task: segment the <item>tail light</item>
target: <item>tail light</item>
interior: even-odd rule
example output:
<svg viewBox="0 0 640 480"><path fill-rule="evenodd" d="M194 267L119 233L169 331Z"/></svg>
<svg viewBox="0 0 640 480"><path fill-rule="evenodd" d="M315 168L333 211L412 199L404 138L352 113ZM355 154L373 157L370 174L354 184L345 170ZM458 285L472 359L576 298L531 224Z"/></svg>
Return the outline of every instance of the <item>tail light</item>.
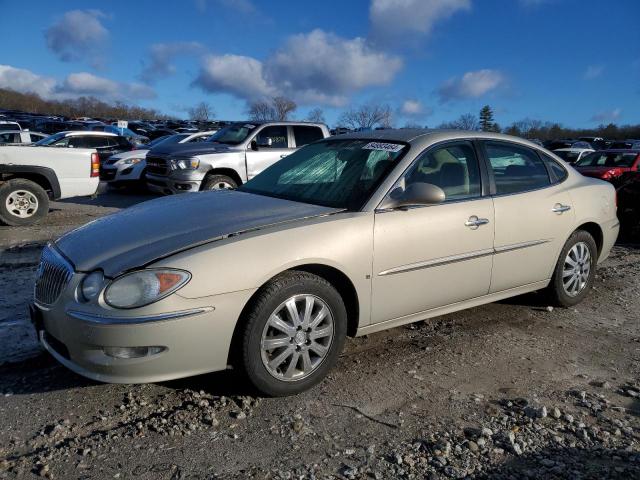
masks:
<svg viewBox="0 0 640 480"><path fill-rule="evenodd" d="M613 168L608 170L602 175L602 179L607 180L618 177L622 175L623 171L621 168Z"/></svg>
<svg viewBox="0 0 640 480"><path fill-rule="evenodd" d="M91 172L90 176L93 177L98 177L100 172L100 162L99 155L96 151L91 154Z"/></svg>

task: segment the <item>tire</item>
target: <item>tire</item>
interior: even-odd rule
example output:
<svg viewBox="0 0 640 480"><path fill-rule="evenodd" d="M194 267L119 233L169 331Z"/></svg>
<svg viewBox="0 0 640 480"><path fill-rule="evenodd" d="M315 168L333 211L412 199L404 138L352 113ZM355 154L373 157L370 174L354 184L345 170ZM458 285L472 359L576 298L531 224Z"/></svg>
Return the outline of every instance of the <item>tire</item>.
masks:
<svg viewBox="0 0 640 480"><path fill-rule="evenodd" d="M26 226L34 224L39 221L47 215L49 208L49 198L47 192L39 185L32 181L24 179L12 179L0 185L0 222L10 226Z"/></svg>
<svg viewBox="0 0 640 480"><path fill-rule="evenodd" d="M239 361L241 369L251 384L261 393L268 396L284 396L296 394L306 390L320 382L335 364L344 345L347 329L347 312L341 296L331 284L322 278L306 272L290 271L275 278L260 290L250 306L242 332ZM314 328L312 321L308 321L307 328L300 327L287 333L272 326L272 317L277 313L289 330L295 323L287 305L293 299L301 321L322 319ZM263 341L287 343L269 350L262 350ZM306 306L313 302L309 315L305 316ZM317 351L325 351L321 357ZM324 334L331 331L332 337ZM325 312L324 318L319 312ZM279 357L284 359L279 363Z"/></svg>
<svg viewBox="0 0 640 480"><path fill-rule="evenodd" d="M230 177L225 175L210 175L204 178L201 188L202 191L211 190L230 189L234 189L238 186L236 181Z"/></svg>
<svg viewBox="0 0 640 480"><path fill-rule="evenodd" d="M550 283L546 291L548 297L552 305L567 308L575 305L581 302L591 290L594 281L597 259L597 247L594 239L590 233L582 230L577 230L569 237L562 250L558 260ZM568 258L576 260L576 255L580 260L576 266L566 263ZM588 251L588 259L581 255L580 251L584 252L585 247ZM585 279L584 270L588 264L588 271ZM571 269L575 273L568 273ZM580 272L583 272L581 277Z"/></svg>

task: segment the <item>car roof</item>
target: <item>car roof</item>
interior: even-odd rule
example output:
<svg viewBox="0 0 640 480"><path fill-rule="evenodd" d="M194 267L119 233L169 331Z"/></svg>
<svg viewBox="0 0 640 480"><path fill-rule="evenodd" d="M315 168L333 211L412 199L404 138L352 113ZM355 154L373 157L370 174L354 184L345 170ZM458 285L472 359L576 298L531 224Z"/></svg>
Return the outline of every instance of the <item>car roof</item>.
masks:
<svg viewBox="0 0 640 480"><path fill-rule="evenodd" d="M329 137L324 140L345 139L363 139L387 141L397 141L409 143L432 143L441 141L470 138L476 139L503 140L523 144L540 150L541 146L523 138L499 133L479 131L456 130L442 129L386 129L384 130L375 130L355 132Z"/></svg>
<svg viewBox="0 0 640 480"><path fill-rule="evenodd" d="M116 134L111 132L91 131L65 131L61 132L58 132L63 134L66 136L79 136L83 135L90 136L108 136L112 137L119 136Z"/></svg>
<svg viewBox="0 0 640 480"><path fill-rule="evenodd" d="M590 148L562 148L558 149L554 149L553 151L555 152L556 151L578 152L589 151L595 151L594 149Z"/></svg>

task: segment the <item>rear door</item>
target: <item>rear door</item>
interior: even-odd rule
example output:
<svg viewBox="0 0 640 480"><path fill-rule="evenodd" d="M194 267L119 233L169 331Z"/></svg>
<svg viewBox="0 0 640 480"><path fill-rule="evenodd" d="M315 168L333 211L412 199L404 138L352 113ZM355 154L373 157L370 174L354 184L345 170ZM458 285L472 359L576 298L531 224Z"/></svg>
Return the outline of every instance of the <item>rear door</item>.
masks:
<svg viewBox="0 0 640 480"><path fill-rule="evenodd" d="M262 128L254 137L246 153L247 178L250 179L261 172L261 171L285 157L295 150L290 142L289 133L287 125L271 125ZM260 146L267 143L267 139L271 139L271 146Z"/></svg>
<svg viewBox="0 0 640 480"><path fill-rule="evenodd" d="M551 276L561 249L570 234L574 224L572 201L564 184L557 174L552 174L550 169L536 150L514 143L502 141L482 141L483 149L492 183L492 190L495 213L495 226L494 257L490 293L548 280ZM560 164L555 165L562 170Z"/></svg>

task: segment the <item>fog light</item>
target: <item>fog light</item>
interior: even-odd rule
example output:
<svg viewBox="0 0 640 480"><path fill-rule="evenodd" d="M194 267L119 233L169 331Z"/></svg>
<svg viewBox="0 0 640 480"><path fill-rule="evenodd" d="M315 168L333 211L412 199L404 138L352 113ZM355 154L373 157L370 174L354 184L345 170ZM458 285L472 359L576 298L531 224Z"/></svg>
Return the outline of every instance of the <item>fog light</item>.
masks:
<svg viewBox="0 0 640 480"><path fill-rule="evenodd" d="M160 346L151 346L147 347L103 347L104 354L114 358L129 359L138 358L155 355L166 350L166 347Z"/></svg>

